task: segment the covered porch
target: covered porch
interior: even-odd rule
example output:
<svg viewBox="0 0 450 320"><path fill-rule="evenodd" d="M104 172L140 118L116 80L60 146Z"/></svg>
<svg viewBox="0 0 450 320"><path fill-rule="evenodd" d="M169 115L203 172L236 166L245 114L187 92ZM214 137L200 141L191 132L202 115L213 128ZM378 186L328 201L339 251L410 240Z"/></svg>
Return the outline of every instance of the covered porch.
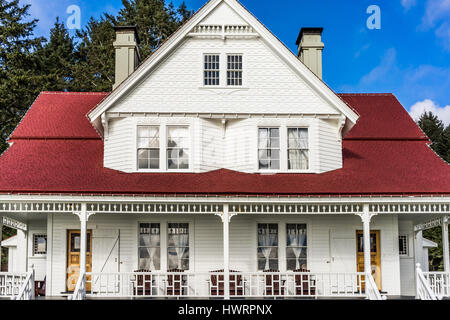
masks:
<svg viewBox="0 0 450 320"><path fill-rule="evenodd" d="M45 262L46 296L78 299L95 298L107 299L130 298L210 298L214 299L251 298L358 298L381 299L383 295L400 295L400 266L398 250L399 220L411 217L422 219L449 214L449 204L439 203L434 207L429 202L400 204L382 199L339 199L333 202L329 199L198 199L112 199L85 198L83 202L38 202L34 201L6 202L0 204L3 216L31 226L38 215L46 222L47 250ZM380 252L377 256L373 251L374 242ZM79 260L71 266L70 259ZM72 256L70 246L76 247Z"/></svg>

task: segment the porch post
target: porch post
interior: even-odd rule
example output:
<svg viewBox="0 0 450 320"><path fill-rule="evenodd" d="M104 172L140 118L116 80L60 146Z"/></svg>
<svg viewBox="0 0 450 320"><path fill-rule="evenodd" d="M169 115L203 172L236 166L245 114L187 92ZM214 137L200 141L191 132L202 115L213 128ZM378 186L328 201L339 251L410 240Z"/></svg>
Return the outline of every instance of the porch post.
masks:
<svg viewBox="0 0 450 320"><path fill-rule="evenodd" d="M3 216L0 215L0 271L1 273L1 269L2 263L1 265L2 257L2 245L1 247L2 240L3 234L2 236L3 224Z"/></svg>
<svg viewBox="0 0 450 320"><path fill-rule="evenodd" d="M450 272L450 266L449 247L449 243L448 222L448 216L444 216L442 219L442 240L443 250L444 270L446 272Z"/></svg>
<svg viewBox="0 0 450 320"><path fill-rule="evenodd" d="M374 214L369 212L369 205L364 203L363 208L363 212L358 215L362 218L363 226L363 239L364 261L364 273L367 274L371 274L371 264L370 231L370 223L371 219Z"/></svg>
<svg viewBox="0 0 450 320"><path fill-rule="evenodd" d="M224 262L224 299L229 300L230 298L230 286L229 279L230 281L229 272L229 224L230 220L229 213L229 208L228 204L224 204L224 210L222 219L223 225L223 240Z"/></svg>
<svg viewBox="0 0 450 320"><path fill-rule="evenodd" d="M86 256L87 234L87 207L85 203L81 204L81 210L79 218L80 218L80 271L80 275L86 272Z"/></svg>

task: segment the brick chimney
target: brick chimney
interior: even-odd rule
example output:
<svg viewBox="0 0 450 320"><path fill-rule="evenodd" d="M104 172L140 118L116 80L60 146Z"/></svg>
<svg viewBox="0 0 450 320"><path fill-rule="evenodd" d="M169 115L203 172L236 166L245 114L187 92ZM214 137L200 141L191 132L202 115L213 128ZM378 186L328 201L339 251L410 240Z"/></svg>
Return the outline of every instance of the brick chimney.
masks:
<svg viewBox="0 0 450 320"><path fill-rule="evenodd" d="M301 61L312 71L322 80L322 54L324 46L322 42L321 36L324 28L301 28L300 33L297 40L296 45L298 45L298 56Z"/></svg>
<svg viewBox="0 0 450 320"><path fill-rule="evenodd" d="M140 61L140 57L138 47L139 39L137 34L137 30L135 26L115 26L116 36L116 40L113 44L115 51L115 82L113 86L113 89L117 88L130 74L134 72Z"/></svg>

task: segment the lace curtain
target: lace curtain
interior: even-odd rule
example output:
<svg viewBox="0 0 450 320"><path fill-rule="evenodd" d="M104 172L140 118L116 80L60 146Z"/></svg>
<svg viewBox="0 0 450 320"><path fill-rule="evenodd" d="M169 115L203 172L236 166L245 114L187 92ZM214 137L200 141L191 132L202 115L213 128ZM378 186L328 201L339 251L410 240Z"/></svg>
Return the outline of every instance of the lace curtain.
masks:
<svg viewBox="0 0 450 320"><path fill-rule="evenodd" d="M304 229L300 229L294 228L296 229L288 229L288 235L287 233L288 241L288 242L293 251L296 258L296 270L299 270L301 266L300 265L300 259L299 259L302 253L305 248L299 247L304 245L306 238L306 230Z"/></svg>

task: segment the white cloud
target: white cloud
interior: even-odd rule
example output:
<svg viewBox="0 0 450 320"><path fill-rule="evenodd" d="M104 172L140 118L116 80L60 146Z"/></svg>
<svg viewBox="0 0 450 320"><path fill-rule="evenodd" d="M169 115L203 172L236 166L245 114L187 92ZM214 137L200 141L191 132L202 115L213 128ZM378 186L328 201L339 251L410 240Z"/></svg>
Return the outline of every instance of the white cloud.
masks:
<svg viewBox="0 0 450 320"><path fill-rule="evenodd" d="M414 120L418 120L421 115L426 111L430 111L434 114L438 116L439 119L443 121L445 125L450 125L450 105L444 106L446 107L441 107L433 101L429 99L425 99L414 104L410 109L410 115Z"/></svg>
<svg viewBox="0 0 450 320"><path fill-rule="evenodd" d="M444 47L447 51L450 51L450 23L448 22L444 22L435 32L436 36L442 40L442 43Z"/></svg>
<svg viewBox="0 0 450 320"><path fill-rule="evenodd" d="M380 64L372 69L369 73L362 77L360 83L364 85L371 84L384 79L387 75L391 73L393 68L396 68L396 59L397 53L395 48L389 48L385 53L382 59Z"/></svg>
<svg viewBox="0 0 450 320"><path fill-rule="evenodd" d="M425 10L425 14L422 19L422 27L428 28L435 27L440 21L450 17L450 0L428 0L426 4Z"/></svg>
<svg viewBox="0 0 450 320"><path fill-rule="evenodd" d="M416 5L416 0L401 0L401 5L407 10L408 10L412 7Z"/></svg>

